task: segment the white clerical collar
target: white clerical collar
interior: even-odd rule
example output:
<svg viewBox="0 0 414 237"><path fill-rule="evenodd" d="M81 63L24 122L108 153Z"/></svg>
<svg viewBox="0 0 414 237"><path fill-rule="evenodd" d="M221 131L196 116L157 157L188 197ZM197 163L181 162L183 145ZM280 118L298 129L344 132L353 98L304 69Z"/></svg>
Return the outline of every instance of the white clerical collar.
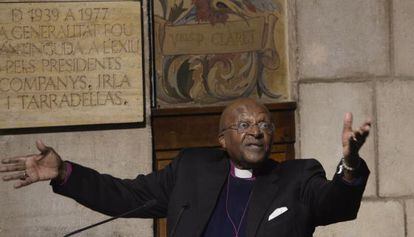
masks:
<svg viewBox="0 0 414 237"><path fill-rule="evenodd" d="M254 178L253 171L252 169L240 169L235 166L231 160L231 175L238 178L246 179L250 179Z"/></svg>
<svg viewBox="0 0 414 237"><path fill-rule="evenodd" d="M240 169L236 167L234 167L234 173L235 177L246 179L247 178L252 178L253 176L253 170L251 169Z"/></svg>

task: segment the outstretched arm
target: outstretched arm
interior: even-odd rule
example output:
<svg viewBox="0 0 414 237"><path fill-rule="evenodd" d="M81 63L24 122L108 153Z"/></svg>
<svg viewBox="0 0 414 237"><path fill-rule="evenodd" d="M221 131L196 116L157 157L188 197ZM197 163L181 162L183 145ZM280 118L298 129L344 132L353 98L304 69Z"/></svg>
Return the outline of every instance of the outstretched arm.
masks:
<svg viewBox="0 0 414 237"><path fill-rule="evenodd" d="M346 113L344 120L344 125L342 134L343 156L343 160L341 161L342 171L335 174L332 181L327 180L325 172L320 163L315 160L309 162L302 172L304 175L303 191L302 196L304 202L308 204L311 209L315 226L321 225L325 225L341 221L351 220L356 218L369 173L368 168L364 160L359 157L359 151L368 136L371 123L368 119L358 130L352 130L352 122L353 118L351 113ZM343 168L344 164L347 168Z"/></svg>
<svg viewBox="0 0 414 237"><path fill-rule="evenodd" d="M107 174L101 174L94 170L71 162L63 162L58 154L53 148L45 146L42 141L37 141L36 145L41 154L37 154L1 159L0 172L8 173L3 178L4 181L17 181L14 185L15 188L23 187L36 182L52 180L51 184L54 192L72 198L86 207L105 214L114 216L131 210L144 204L150 200L156 200L156 205L147 210L132 214L127 217L164 217L166 214L170 194L174 185L175 177L174 175L179 159L175 160L163 170L146 175L140 175L134 179L120 179ZM66 166L72 167L73 171L67 178L66 170ZM61 184L65 181L64 185Z"/></svg>

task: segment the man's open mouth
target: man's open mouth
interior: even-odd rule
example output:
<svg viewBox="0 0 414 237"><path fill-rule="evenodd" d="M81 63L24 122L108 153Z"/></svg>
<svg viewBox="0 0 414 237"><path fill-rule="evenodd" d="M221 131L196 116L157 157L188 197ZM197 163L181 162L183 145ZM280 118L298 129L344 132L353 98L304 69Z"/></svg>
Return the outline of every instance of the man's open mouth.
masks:
<svg viewBox="0 0 414 237"><path fill-rule="evenodd" d="M253 148L263 148L264 146L264 144L262 143L248 143L247 142L246 147Z"/></svg>

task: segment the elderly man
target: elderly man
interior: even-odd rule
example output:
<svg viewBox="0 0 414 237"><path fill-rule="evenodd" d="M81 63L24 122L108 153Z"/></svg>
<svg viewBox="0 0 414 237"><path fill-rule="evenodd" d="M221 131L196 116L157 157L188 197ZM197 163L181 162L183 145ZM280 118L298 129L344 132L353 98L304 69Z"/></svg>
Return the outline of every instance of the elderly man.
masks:
<svg viewBox="0 0 414 237"><path fill-rule="evenodd" d="M169 235L183 237L189 236L220 237L239 236L257 237L276 236L280 237L311 236L316 226L352 219L356 217L369 172L365 162L359 157L358 152L368 135L370 127L370 121L365 122L358 130L352 131L352 115L346 113L342 137L343 157L332 181L326 179L324 170L317 160L295 160L279 163L268 159L270 151L274 129L269 112L265 106L251 99L239 99L227 107L222 113L218 139L223 149L184 149L173 162L163 170L146 175L140 175L133 179L122 180L96 171L68 161L63 162L59 155L51 148L38 141L37 146L41 153L37 155L2 159L1 172L15 172L3 177L4 181L16 180L15 188L19 188L39 181L50 180L54 192L67 196L92 209L108 215L117 215L132 209L153 199L157 201L156 205L148 209L130 215L130 217L150 218L155 217L167 217Z"/></svg>

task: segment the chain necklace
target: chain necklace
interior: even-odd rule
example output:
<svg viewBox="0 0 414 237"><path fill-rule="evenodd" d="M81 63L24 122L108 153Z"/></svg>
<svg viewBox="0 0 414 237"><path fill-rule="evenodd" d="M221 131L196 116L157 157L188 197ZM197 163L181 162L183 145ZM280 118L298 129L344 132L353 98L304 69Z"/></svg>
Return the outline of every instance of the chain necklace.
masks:
<svg viewBox="0 0 414 237"><path fill-rule="evenodd" d="M234 234L235 234L234 237L239 237L239 234L240 228L244 219L251 197L252 192L251 190L247 201L244 207L242 216L237 226L231 217L229 212L228 209L229 194L230 178L230 173L229 173L227 181L226 200L226 211L227 217L231 223L233 228Z"/></svg>

